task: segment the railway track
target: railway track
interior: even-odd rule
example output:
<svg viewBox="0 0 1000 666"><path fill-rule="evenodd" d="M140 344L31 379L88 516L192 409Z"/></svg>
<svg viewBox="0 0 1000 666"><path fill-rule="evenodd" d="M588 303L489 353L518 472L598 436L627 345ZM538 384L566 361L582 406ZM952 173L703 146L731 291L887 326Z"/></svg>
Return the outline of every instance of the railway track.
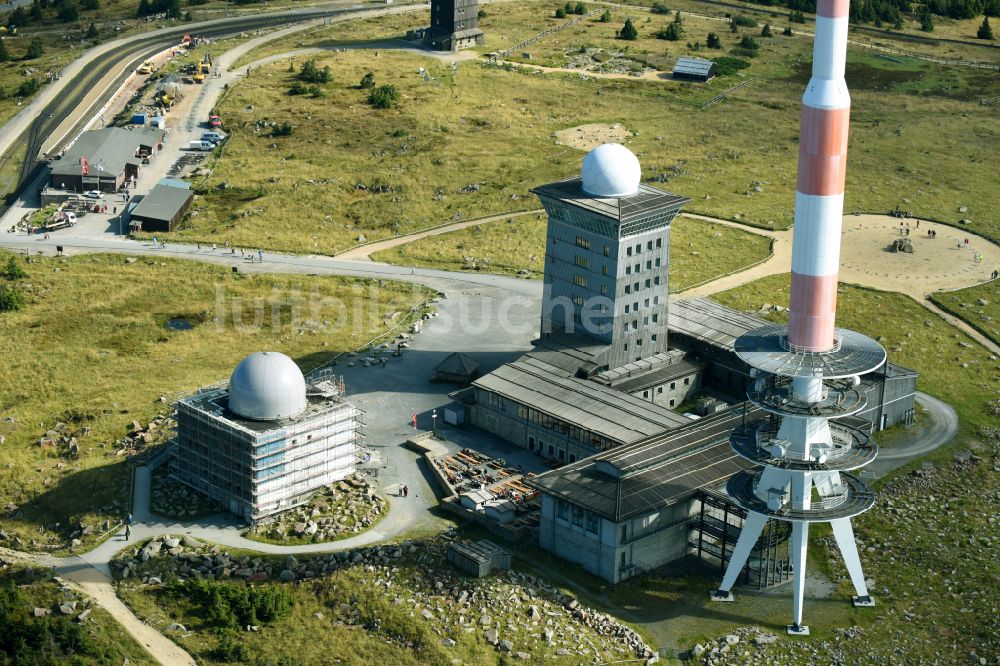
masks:
<svg viewBox="0 0 1000 666"><path fill-rule="evenodd" d="M151 56L173 45L177 45L183 35L191 33L215 39L258 29L361 11L367 9L359 5L334 8L269 14L241 17L226 22L200 27L184 26L148 37L138 37L119 47L97 56L64 87L63 91L40 111L35 119L14 143L6 155L0 156L0 164L27 146L19 175L19 181L13 192L0 207L0 218L6 212L10 204L22 195L25 189L36 179L47 162L41 152L43 146L52 134L71 114L78 113L81 118L65 136L73 137L86 121L90 105L83 107L86 98L108 74L117 68L121 71L105 89L112 90L120 86L136 67ZM57 153L63 146L61 142L50 150Z"/></svg>

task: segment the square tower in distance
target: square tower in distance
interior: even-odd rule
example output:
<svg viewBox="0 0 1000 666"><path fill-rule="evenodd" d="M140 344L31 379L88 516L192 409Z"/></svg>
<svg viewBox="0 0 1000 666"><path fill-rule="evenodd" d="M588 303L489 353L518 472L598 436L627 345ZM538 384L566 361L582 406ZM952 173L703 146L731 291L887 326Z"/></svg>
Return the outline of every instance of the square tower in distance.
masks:
<svg viewBox="0 0 1000 666"><path fill-rule="evenodd" d="M618 144L603 144L585 157L581 176L534 188L548 215L541 327L542 336L557 334L580 334L607 345L599 357L599 367L613 368L667 351L668 307L669 230L674 217L690 199L641 184L641 171L638 160L626 147Z"/></svg>
<svg viewBox="0 0 1000 666"><path fill-rule="evenodd" d="M435 50L444 51L456 51L484 43L484 33L478 26L478 0L431 0L431 24L424 32L423 42Z"/></svg>

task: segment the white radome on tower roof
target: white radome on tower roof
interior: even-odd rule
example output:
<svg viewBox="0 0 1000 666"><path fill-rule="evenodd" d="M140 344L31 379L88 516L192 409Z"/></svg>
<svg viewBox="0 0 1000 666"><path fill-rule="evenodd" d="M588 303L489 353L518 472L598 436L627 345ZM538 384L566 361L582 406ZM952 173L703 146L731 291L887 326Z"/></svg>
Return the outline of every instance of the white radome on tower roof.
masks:
<svg viewBox="0 0 1000 666"><path fill-rule="evenodd" d="M304 410L307 405L305 380L301 371L292 359L278 352L258 352L244 358L232 373L229 385L229 410L248 419L268 421L291 417Z"/></svg>
<svg viewBox="0 0 1000 666"><path fill-rule="evenodd" d="M582 189L588 194L599 197L620 197L634 195L638 190L641 179L641 169L638 158L622 144L601 144L589 152L584 159L581 173Z"/></svg>

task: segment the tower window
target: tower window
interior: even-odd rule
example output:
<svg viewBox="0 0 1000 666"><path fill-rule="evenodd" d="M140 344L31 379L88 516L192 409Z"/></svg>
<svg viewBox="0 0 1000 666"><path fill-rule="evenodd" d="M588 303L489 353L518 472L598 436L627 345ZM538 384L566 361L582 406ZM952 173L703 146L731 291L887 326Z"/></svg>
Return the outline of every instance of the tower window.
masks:
<svg viewBox="0 0 1000 666"><path fill-rule="evenodd" d="M586 249L590 249L590 241L582 236L577 236L575 241L577 246Z"/></svg>
<svg viewBox="0 0 1000 666"><path fill-rule="evenodd" d="M661 248L661 240L662 239L658 238L656 240L656 248Z"/></svg>
<svg viewBox="0 0 1000 666"><path fill-rule="evenodd" d="M649 269L652 267L652 262L649 260L647 260L646 264L646 268Z"/></svg>
<svg viewBox="0 0 1000 666"><path fill-rule="evenodd" d="M641 252L641 243L635 245L635 251L637 254Z"/></svg>
<svg viewBox="0 0 1000 666"><path fill-rule="evenodd" d="M649 288L651 284L651 283L650 279L646 279L644 284L645 288Z"/></svg>
<svg viewBox="0 0 1000 666"><path fill-rule="evenodd" d="M602 266L602 275L608 276L608 267L609 266L606 265Z"/></svg>
<svg viewBox="0 0 1000 666"><path fill-rule="evenodd" d="M609 247L608 245L604 245L604 249L603 253L605 257L606 257L610 256L610 252Z"/></svg>
<svg viewBox="0 0 1000 666"><path fill-rule="evenodd" d="M660 278L659 276L655 276L654 279L654 283L655 285L659 285L660 283Z"/></svg>
<svg viewBox="0 0 1000 666"><path fill-rule="evenodd" d="M633 251L631 247L628 247L627 250L627 256L632 256Z"/></svg>
<svg viewBox="0 0 1000 666"><path fill-rule="evenodd" d="M647 244L647 249L650 250L653 248L653 243L652 241L648 241Z"/></svg>
<svg viewBox="0 0 1000 666"><path fill-rule="evenodd" d="M585 276L577 274L578 275L574 275L573 281L575 285L587 288L588 284L587 278Z"/></svg>
<svg viewBox="0 0 1000 666"><path fill-rule="evenodd" d="M661 262L660 258L656 258L655 261L655 266L660 268Z"/></svg>
<svg viewBox="0 0 1000 666"><path fill-rule="evenodd" d="M626 266L626 274L631 274L632 270L631 266Z"/></svg>
<svg viewBox="0 0 1000 666"><path fill-rule="evenodd" d="M603 295L607 295L608 291L608 289L607 285L601 285L600 288L600 293Z"/></svg>
<svg viewBox="0 0 1000 666"><path fill-rule="evenodd" d="M587 258L580 255L575 255L575 264L583 268L589 268L589 261Z"/></svg>
<svg viewBox="0 0 1000 666"><path fill-rule="evenodd" d="M628 285L626 285L624 289L625 294L629 294L630 292L630 286Z"/></svg>
<svg viewBox="0 0 1000 666"><path fill-rule="evenodd" d="M653 323L657 323L658 319L658 314L654 313L652 316L652 321Z"/></svg>

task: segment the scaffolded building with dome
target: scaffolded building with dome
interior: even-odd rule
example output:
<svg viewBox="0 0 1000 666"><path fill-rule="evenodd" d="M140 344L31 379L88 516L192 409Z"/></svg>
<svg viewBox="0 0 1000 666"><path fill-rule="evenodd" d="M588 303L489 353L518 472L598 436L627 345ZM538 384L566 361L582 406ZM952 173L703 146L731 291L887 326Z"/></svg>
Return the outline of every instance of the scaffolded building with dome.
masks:
<svg viewBox="0 0 1000 666"><path fill-rule="evenodd" d="M328 378L319 377L308 382L296 364L286 355L275 352L257 352L245 358L234 371L227 386L204 390L180 400L177 405L176 477L185 484L221 503L225 509L253 523L302 503L316 490L351 475L355 471L359 441L363 436L364 413L342 397L340 385Z"/></svg>

